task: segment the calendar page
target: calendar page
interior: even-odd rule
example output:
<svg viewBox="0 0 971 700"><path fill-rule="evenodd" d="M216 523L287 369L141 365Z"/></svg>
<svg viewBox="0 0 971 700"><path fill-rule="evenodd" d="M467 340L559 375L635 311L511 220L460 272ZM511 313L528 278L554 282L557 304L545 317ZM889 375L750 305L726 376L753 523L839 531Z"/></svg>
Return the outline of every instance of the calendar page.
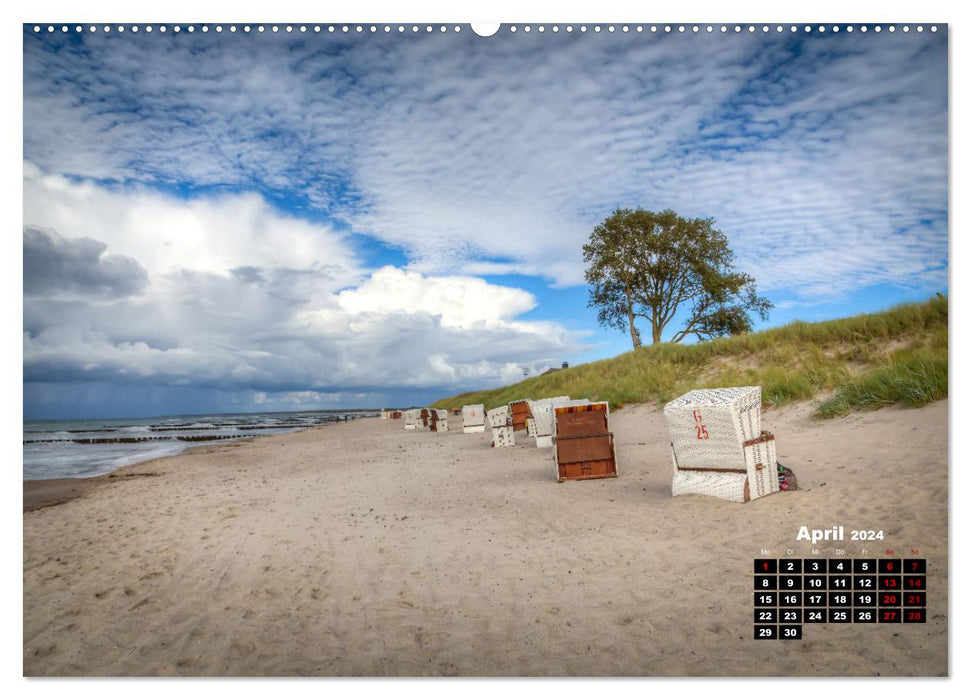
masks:
<svg viewBox="0 0 971 700"><path fill-rule="evenodd" d="M42 12L22 25L23 91L23 328L23 649L23 676L114 677L942 678L950 675L950 502L960 511L962 493L949 491L949 87L966 78L950 70L950 26L916 4L894 21L650 22L650 6L631 7L629 20L521 22L411 21L337 21L326 2L281 17L270 3L233 21L120 22L76 8L62 18Z"/></svg>

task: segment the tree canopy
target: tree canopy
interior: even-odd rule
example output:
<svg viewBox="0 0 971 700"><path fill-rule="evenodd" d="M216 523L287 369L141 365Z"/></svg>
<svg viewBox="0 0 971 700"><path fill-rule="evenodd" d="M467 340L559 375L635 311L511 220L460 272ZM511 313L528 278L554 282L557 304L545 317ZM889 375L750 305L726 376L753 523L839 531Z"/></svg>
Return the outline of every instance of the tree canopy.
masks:
<svg viewBox="0 0 971 700"><path fill-rule="evenodd" d="M753 327L752 313L765 320L772 303L757 294L754 277L735 270L733 253L724 234L714 228L714 219L683 219L670 209L657 213L637 208L617 210L595 229L583 249L587 282L591 285L589 306L598 308L598 321L601 325L628 331L635 349L642 344L635 320L642 317L650 324L653 344L661 341L663 331L674 319L679 310L687 310L686 317L669 341L678 342L691 335L703 340L750 331Z"/></svg>

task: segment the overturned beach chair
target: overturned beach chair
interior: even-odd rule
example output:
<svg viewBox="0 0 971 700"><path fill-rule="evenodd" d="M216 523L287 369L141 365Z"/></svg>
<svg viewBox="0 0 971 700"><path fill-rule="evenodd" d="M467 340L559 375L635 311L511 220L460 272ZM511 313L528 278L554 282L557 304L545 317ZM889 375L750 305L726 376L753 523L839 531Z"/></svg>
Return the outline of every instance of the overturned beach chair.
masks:
<svg viewBox="0 0 971 700"><path fill-rule="evenodd" d="M484 432L486 415L484 405L480 404L463 406L462 410L463 422L463 433L473 433Z"/></svg>
<svg viewBox="0 0 971 700"><path fill-rule="evenodd" d="M582 405L562 406L553 408L554 428L553 444L554 450L553 456L558 481L617 477L616 455L613 436L609 429L609 407L606 401Z"/></svg>
<svg viewBox="0 0 971 700"><path fill-rule="evenodd" d="M664 412L670 435L673 468L672 495L701 494L738 502L745 502L779 491L779 487L774 436L761 429L761 388L757 386L693 390L665 405Z"/></svg>
<svg viewBox="0 0 971 700"><path fill-rule="evenodd" d="M507 447L515 445L515 437L508 405L504 405L493 409L487 412L487 418L492 430L492 447Z"/></svg>

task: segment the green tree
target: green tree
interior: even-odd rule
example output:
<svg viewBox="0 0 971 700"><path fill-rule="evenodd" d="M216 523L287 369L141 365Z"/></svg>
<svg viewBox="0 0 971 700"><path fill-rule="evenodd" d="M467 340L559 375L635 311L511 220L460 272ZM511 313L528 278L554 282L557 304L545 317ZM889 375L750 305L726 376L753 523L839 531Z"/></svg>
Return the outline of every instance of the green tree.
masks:
<svg viewBox="0 0 971 700"><path fill-rule="evenodd" d="M637 208L617 210L595 229L583 249L587 282L591 285L589 306L598 308L598 322L603 326L628 331L635 349L642 343L635 319L642 318L650 323L653 344L661 341L662 333L680 309L688 309L687 318L670 339L676 344L691 334L702 340L750 331L753 326L752 313L765 320L772 303L757 294L754 277L734 270L734 255L724 234L713 227L714 219L683 219L670 209L656 213Z"/></svg>

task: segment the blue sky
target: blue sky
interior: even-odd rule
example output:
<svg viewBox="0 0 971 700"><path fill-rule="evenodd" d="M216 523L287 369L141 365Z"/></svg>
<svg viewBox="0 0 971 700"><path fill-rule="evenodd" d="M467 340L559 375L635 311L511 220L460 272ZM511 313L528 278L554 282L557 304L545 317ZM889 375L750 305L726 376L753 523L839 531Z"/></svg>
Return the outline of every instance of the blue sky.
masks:
<svg viewBox="0 0 971 700"><path fill-rule="evenodd" d="M554 366L613 356L630 348L626 334L600 328L586 302L581 248L593 227L618 207L671 208L684 216L714 217L736 252L737 264L776 306L761 327L850 315L947 292L947 30L814 30L698 32L607 31L508 26L489 39L463 31L376 32L308 31L208 31L98 32L36 32L24 27L24 412L27 419L420 404L458 391L500 385Z"/></svg>

